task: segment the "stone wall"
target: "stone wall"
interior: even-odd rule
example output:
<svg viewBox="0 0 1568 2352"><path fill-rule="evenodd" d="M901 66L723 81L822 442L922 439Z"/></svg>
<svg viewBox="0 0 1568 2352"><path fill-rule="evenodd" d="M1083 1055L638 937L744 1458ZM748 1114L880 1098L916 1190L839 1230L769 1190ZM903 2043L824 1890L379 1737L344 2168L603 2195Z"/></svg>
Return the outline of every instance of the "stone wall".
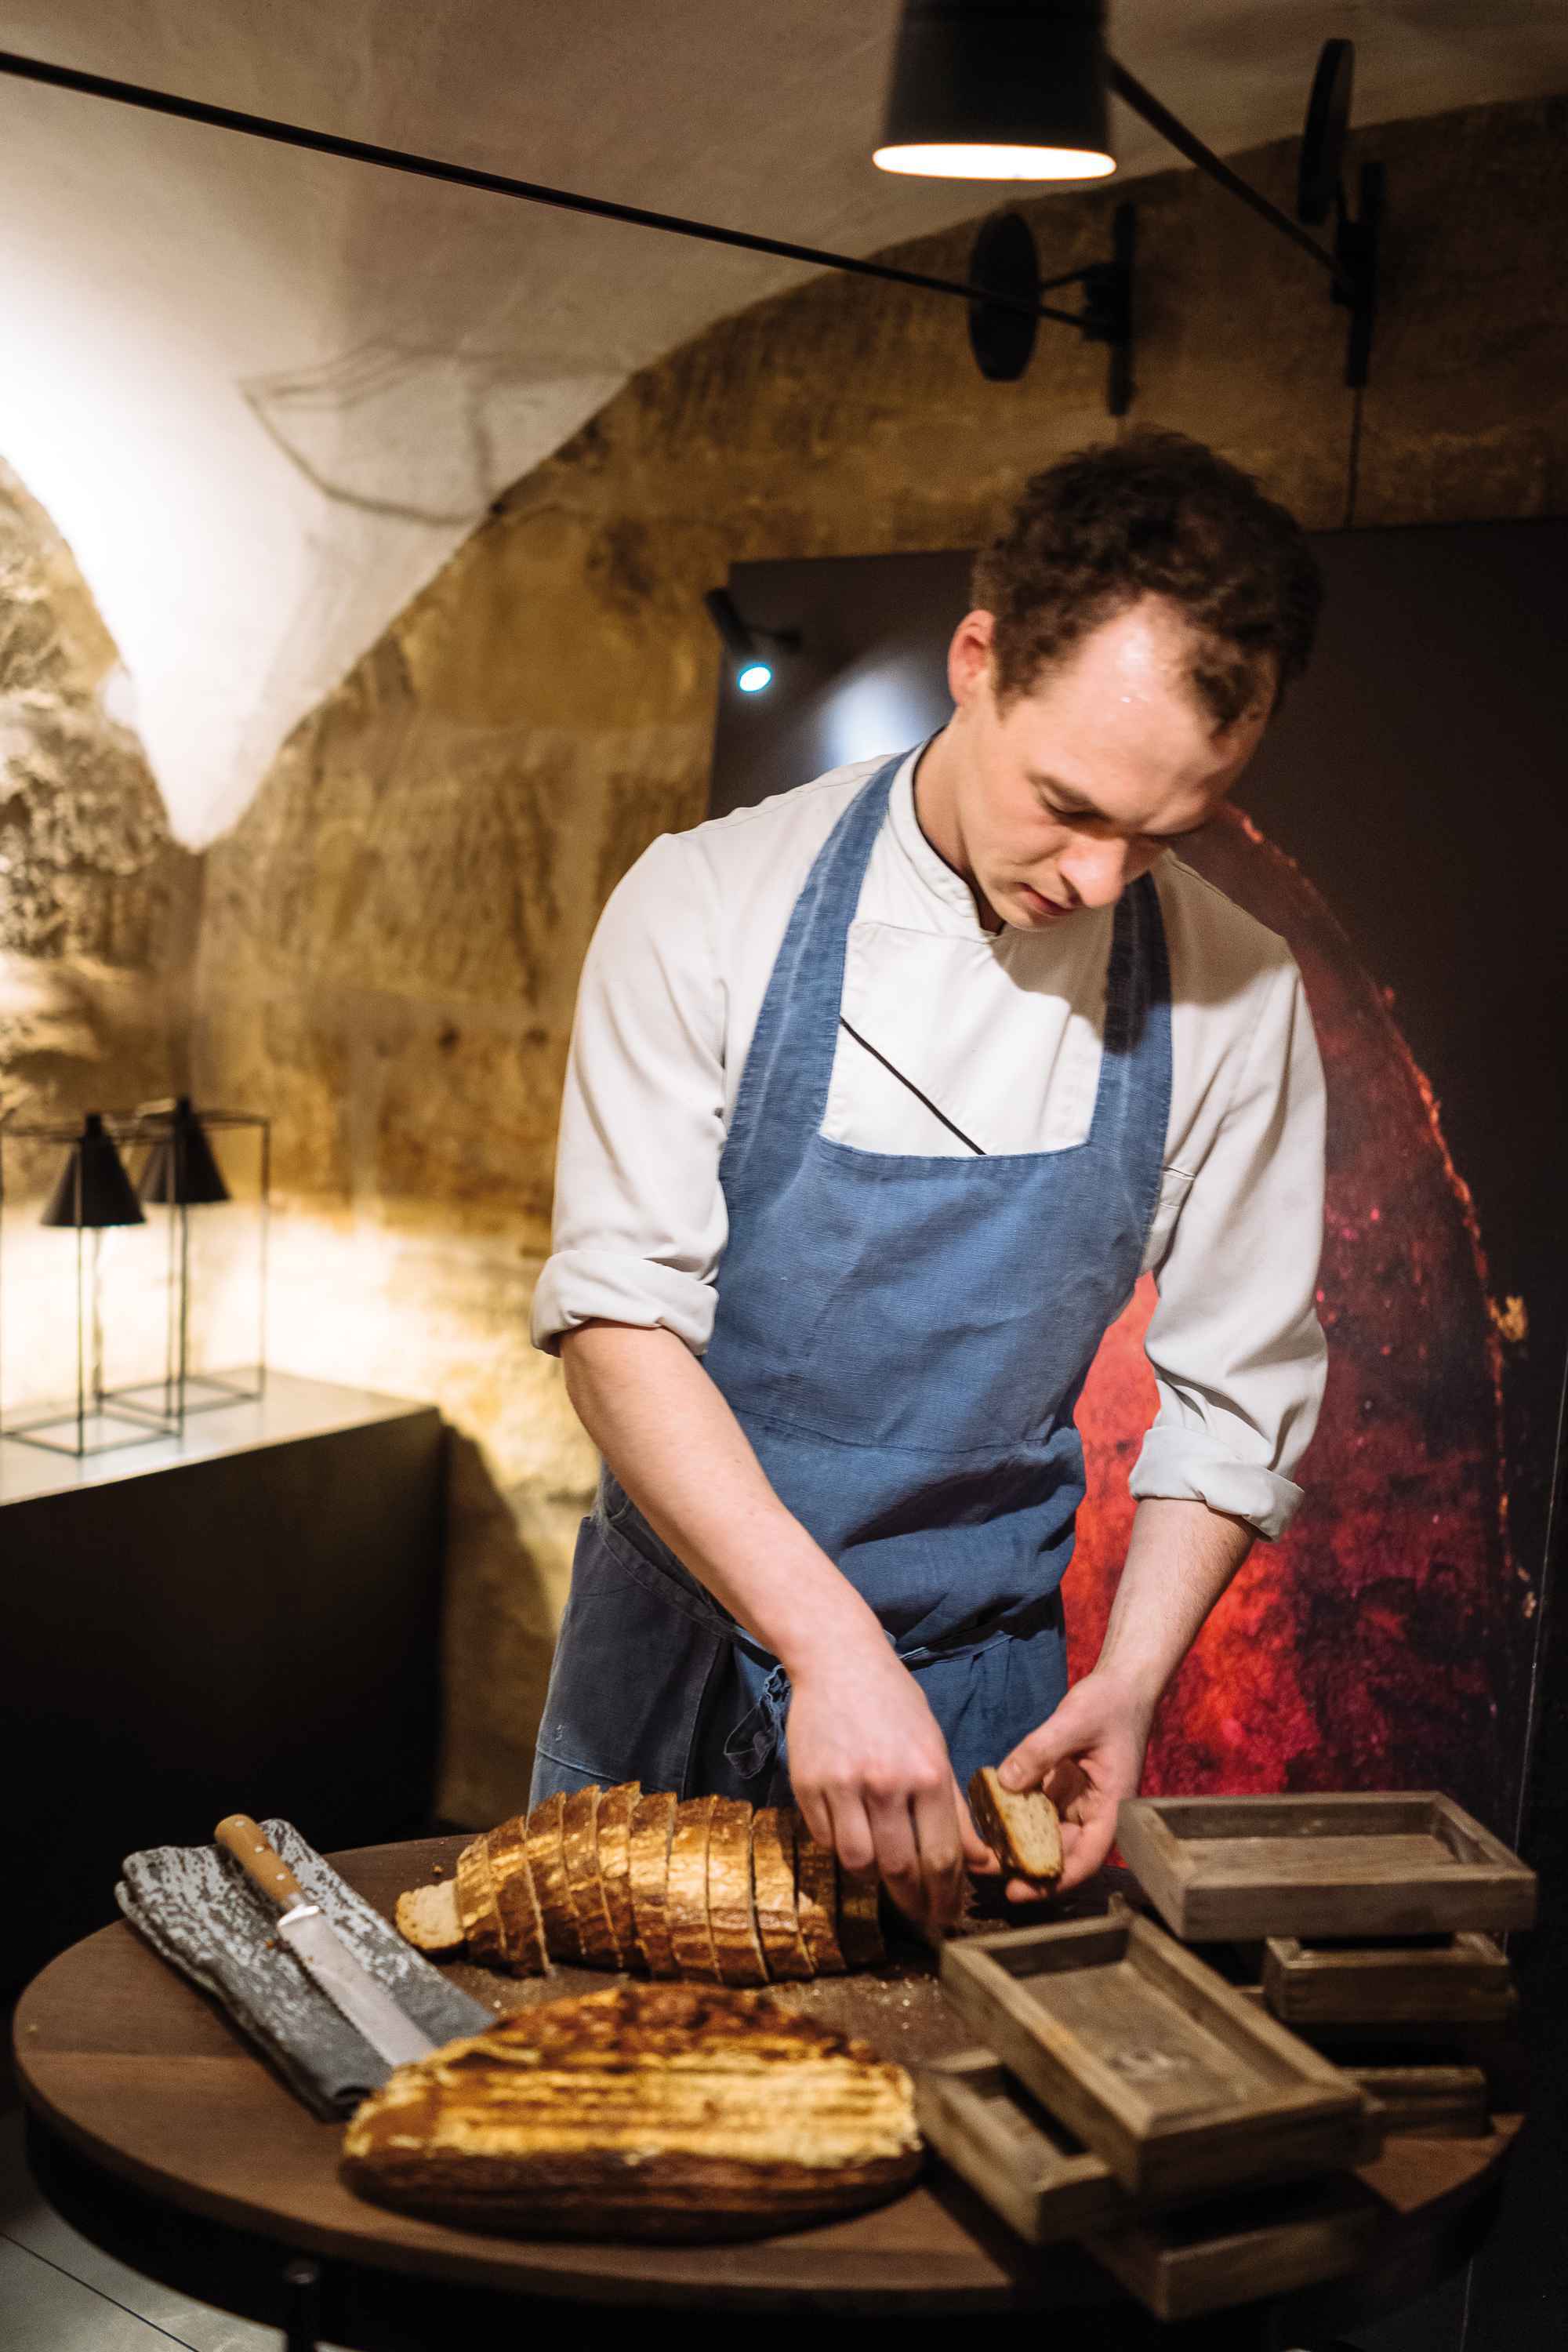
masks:
<svg viewBox="0 0 1568 2352"><path fill-rule="evenodd" d="M123 684L116 652L66 544L17 478L0 462L0 1111L29 1118L69 1118L84 1108L114 1107L167 1093L184 1066L201 863L172 842L162 802L134 732L111 709Z"/></svg>
<svg viewBox="0 0 1568 2352"><path fill-rule="evenodd" d="M964 547L1027 471L1107 433L1104 352L1048 323L1023 383L991 386L976 375L955 304L860 279L825 278L732 318L641 375L550 462L524 479L294 738L241 824L210 853L199 976L199 1088L273 1111L277 1123L275 1360L289 1369L438 1399L461 1433L453 1496L443 1811L477 1823L520 1803L574 1533L595 1469L552 1364L528 1348L528 1295L548 1244L552 1133L577 971L596 914L615 879L653 835L702 816L719 650L700 599L736 560ZM1312 528L1562 513L1568 503L1568 323L1559 289L1568 101L1554 99L1380 127L1353 141L1389 169L1385 278L1370 388L1359 404L1342 387L1345 323L1320 271L1213 183L1184 170L1139 183L1139 341L1133 418L1189 430L1255 472ZM1047 277L1107 253L1115 190L1031 202ZM1289 210L1297 151L1284 142L1237 159L1237 168ZM901 250L910 266L962 275L968 231Z"/></svg>

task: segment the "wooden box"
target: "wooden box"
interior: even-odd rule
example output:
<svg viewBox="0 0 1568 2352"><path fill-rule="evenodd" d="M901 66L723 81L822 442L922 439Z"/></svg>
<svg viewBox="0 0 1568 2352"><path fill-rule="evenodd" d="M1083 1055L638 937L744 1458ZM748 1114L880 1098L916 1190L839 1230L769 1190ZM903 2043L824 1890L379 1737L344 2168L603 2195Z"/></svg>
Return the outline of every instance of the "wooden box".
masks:
<svg viewBox="0 0 1568 2352"><path fill-rule="evenodd" d="M1489 1937L1469 1931L1444 1937L1393 1939L1381 1944L1310 1943L1291 1936L1268 1938L1263 1951L1263 1981L1269 2009L1283 2021L1297 2027L1343 2024L1494 2024L1508 2021L1516 2004L1510 1967L1500 1947Z"/></svg>
<svg viewBox="0 0 1568 2352"><path fill-rule="evenodd" d="M1363 1938L1526 1927L1535 1917L1536 1875L1477 1822L1441 1793L1138 1799L1121 1803L1117 1837L1123 1857L1170 1927L1188 1942L1237 1941L1272 1937Z"/></svg>
<svg viewBox="0 0 1568 2352"><path fill-rule="evenodd" d="M1121 2185L1137 2197L1160 2200L1247 2181L1327 2170L1361 2158L1366 2146L1366 2107L1355 2084L1144 1918L1122 1912L1110 1917L1015 1930L946 1946L942 1954L942 1989L969 2024L1033 2095L1106 2162Z"/></svg>
<svg viewBox="0 0 1568 2352"><path fill-rule="evenodd" d="M1371 2260L1388 2237L1391 2216L1387 2205L1352 2172L1327 2179L1236 2195L1179 2212L1138 2217L1118 2225L1086 2231L1083 2242L1089 2252L1157 2317L1176 2322L1302 2288L1349 2273Z"/></svg>
<svg viewBox="0 0 1568 2352"><path fill-rule="evenodd" d="M1084 2147L1027 2095L989 2049L971 2050L918 2069L915 2077L916 2108L921 2131L956 2173L1027 2243L1042 2245L1076 2236L1090 2226L1125 2215L1131 2203L1104 2159Z"/></svg>

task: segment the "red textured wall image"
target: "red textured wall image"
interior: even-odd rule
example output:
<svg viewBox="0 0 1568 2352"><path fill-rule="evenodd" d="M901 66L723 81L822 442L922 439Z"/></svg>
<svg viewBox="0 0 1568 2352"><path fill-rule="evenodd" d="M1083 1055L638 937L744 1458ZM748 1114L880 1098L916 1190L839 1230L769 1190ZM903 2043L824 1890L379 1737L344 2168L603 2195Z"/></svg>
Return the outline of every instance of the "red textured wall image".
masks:
<svg viewBox="0 0 1568 2352"><path fill-rule="evenodd" d="M1151 1792L1443 1786L1486 1815L1499 1780L1499 1720L1510 1646L1533 1601L1510 1556L1500 1419L1505 1337L1521 1318L1518 1301L1494 1310L1470 1199L1443 1145L1438 1108L1400 1036L1398 1018L1311 884L1234 810L1191 847L1189 863L1287 940L1301 968L1325 1066L1329 1099L1328 1199L1319 1307L1331 1350L1320 1430L1298 1475L1307 1498L1285 1538L1257 1547L1173 1683L1157 1722L1143 1786ZM1142 1344L1153 1297L1148 1278L1103 1344L1079 1405L1090 1489L1066 1589L1072 1675L1093 1665L1131 1521L1126 1478L1156 1402Z"/></svg>

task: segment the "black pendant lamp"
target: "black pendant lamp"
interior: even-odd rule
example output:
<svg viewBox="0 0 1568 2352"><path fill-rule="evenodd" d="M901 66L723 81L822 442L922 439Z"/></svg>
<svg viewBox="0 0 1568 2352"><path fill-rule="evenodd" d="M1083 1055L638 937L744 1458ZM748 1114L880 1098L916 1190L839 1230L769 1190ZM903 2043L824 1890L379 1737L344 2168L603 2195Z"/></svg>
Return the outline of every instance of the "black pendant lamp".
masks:
<svg viewBox="0 0 1568 2352"><path fill-rule="evenodd" d="M886 171L928 176L1042 181L1106 177L1117 168L1108 143L1107 72L1104 0L906 0L894 58L883 135L872 160Z"/></svg>
<svg viewBox="0 0 1568 2352"><path fill-rule="evenodd" d="M167 1118L166 1130L153 1146L137 1190L142 1202L174 1207L210 1205L226 1202L231 1198L205 1129L189 1097L178 1097Z"/></svg>
<svg viewBox="0 0 1568 2352"><path fill-rule="evenodd" d="M132 1182L100 1113L89 1112L41 1219L46 1227L96 1230L144 1223L143 1213Z"/></svg>

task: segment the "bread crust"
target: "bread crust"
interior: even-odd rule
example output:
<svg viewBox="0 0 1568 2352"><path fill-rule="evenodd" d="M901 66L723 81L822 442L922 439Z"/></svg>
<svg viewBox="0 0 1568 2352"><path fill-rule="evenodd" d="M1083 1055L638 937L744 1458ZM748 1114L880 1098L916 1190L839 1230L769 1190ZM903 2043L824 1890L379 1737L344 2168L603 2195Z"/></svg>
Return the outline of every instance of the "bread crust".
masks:
<svg viewBox="0 0 1568 2352"><path fill-rule="evenodd" d="M604 1793L598 1812L597 1841L600 1876L616 1952L616 1965L622 1969L637 1966L637 1953L630 1880L630 1826L632 1814L641 1793L640 1781L620 1784Z"/></svg>
<svg viewBox="0 0 1568 2352"><path fill-rule="evenodd" d="M769 1807L756 1810L752 1823L752 1873L758 1931L771 1980L804 1980L815 1975L813 1963L800 1929L796 1903L795 1842L798 1817L792 1809Z"/></svg>
<svg viewBox="0 0 1568 2352"><path fill-rule="evenodd" d="M716 1799L709 1844L708 1884L710 1924L720 1979L727 1986L760 1987L769 1980L754 1911L752 1858L752 1806L742 1800Z"/></svg>
<svg viewBox="0 0 1568 2352"><path fill-rule="evenodd" d="M549 1955L527 1852L528 1839L526 1821L515 1815L489 1832L487 1845L501 1935L503 1960L512 1973L521 1976L539 1976L550 1973Z"/></svg>
<svg viewBox="0 0 1568 2352"><path fill-rule="evenodd" d="M796 1833L796 1875L797 1906L801 1932L816 1975L846 1974L846 1960L837 1938L837 1864L834 1849L817 1844L804 1820L798 1820Z"/></svg>
<svg viewBox="0 0 1568 2352"><path fill-rule="evenodd" d="M485 1837L472 1840L459 1853L455 1870L458 1911L470 1958L482 1965L500 1966L503 1959L501 1931Z"/></svg>
<svg viewBox="0 0 1568 2352"><path fill-rule="evenodd" d="M1063 1865L1059 1822L1052 1801L1039 1790L1011 1792L1004 1790L994 1768L982 1767L972 1775L967 1790L971 1812L979 1833L991 1847L1007 1873L1047 1888L1060 1876ZM1009 1811L1013 1806L1028 1814L1027 1834L1048 1849L1043 1862L1021 1843Z"/></svg>
<svg viewBox="0 0 1568 2352"><path fill-rule="evenodd" d="M547 1948L552 1959L571 1963L583 1960L583 1948L576 1923L562 1843L562 1825L565 1800L563 1792L557 1791L528 1815L528 1857L540 1906Z"/></svg>
<svg viewBox="0 0 1568 2352"><path fill-rule="evenodd" d="M598 1818L603 1794L599 1785L591 1784L566 1796L562 1817L562 1846L567 1881L584 1959L589 1965L616 1967L619 1960L600 1870L598 1850Z"/></svg>
<svg viewBox="0 0 1568 2352"><path fill-rule="evenodd" d="M708 1856L713 1812L719 1800L710 1796L679 1802L669 1850L667 1913L673 1963L679 1975L708 1982L718 1982L718 1969L708 1910Z"/></svg>
<svg viewBox="0 0 1568 2352"><path fill-rule="evenodd" d="M669 1847L677 1811L677 1800L671 1792L657 1792L640 1799L632 1811L628 1863L637 1948L651 1977L668 1979L676 1973L668 1922L668 1880Z"/></svg>
<svg viewBox="0 0 1568 2352"><path fill-rule="evenodd" d="M659 2238L727 2238L774 2230L856 2210L894 2193L912 2178L921 2161L910 2077L861 2042L781 2008L763 1995L688 1985L626 1984L582 1999L544 2003L401 2069L358 2109L344 2136L343 2175L352 2188L385 2204L496 2230Z"/></svg>

